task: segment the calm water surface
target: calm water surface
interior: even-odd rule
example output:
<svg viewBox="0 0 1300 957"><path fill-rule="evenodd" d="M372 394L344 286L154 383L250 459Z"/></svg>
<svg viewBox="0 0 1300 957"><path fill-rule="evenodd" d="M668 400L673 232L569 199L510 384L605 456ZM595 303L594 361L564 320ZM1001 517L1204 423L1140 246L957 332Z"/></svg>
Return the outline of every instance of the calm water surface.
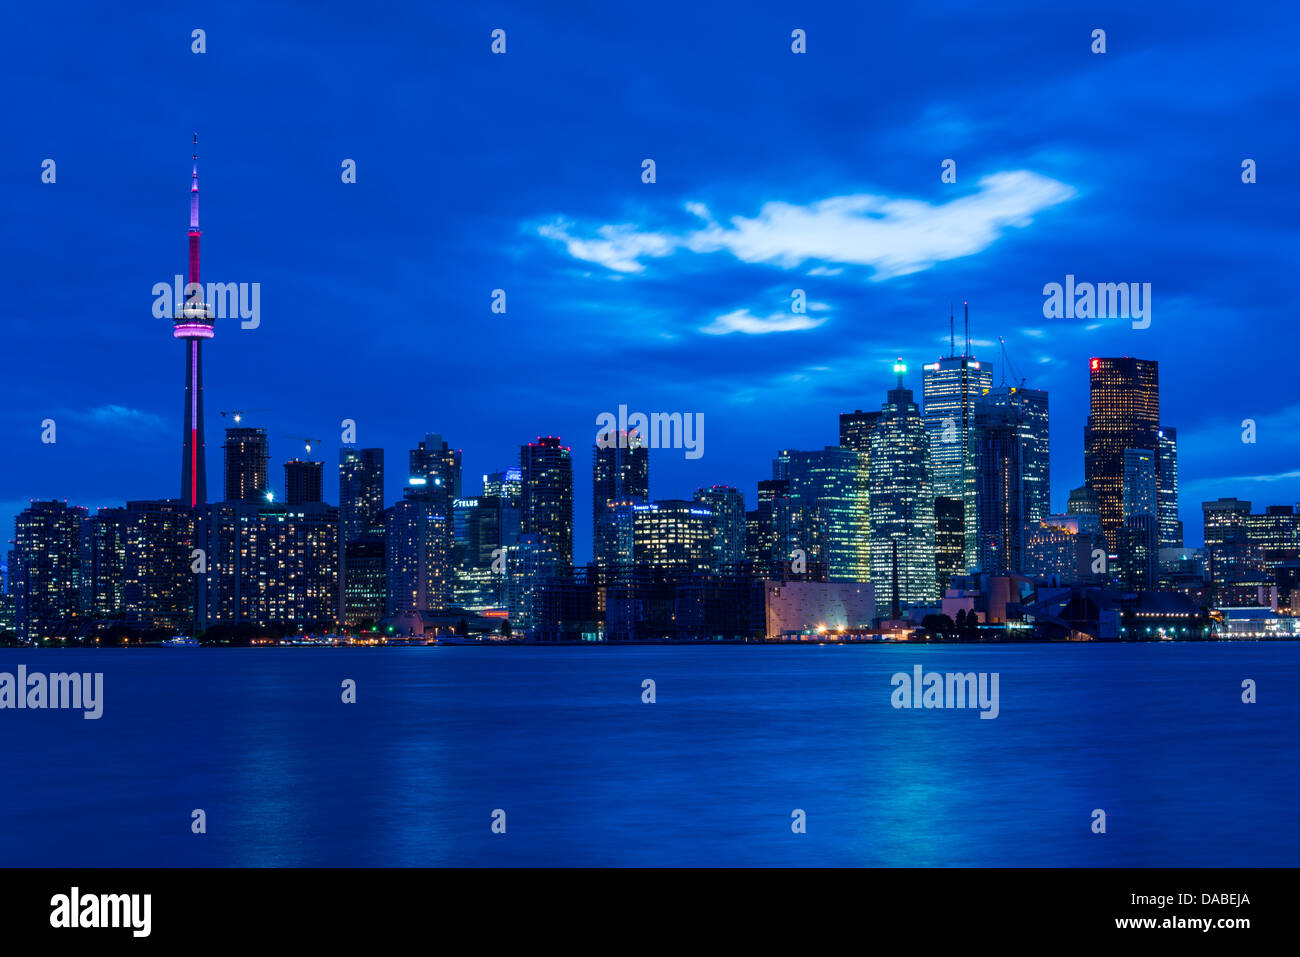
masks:
<svg viewBox="0 0 1300 957"><path fill-rule="evenodd" d="M1125 645L583 647L319 649L0 650L0 671L102 671L105 711L98 722L60 711L0 710L0 865L292 865L1074 865L1235 866L1300 864L1300 762L1300 646L1283 642ZM999 672L1000 717L981 721L976 710L894 710L889 676L917 664L929 671ZM207 835L189 831L194 808L207 811ZM1107 834L1090 833L1094 808L1107 812ZM341 682L357 681L358 703L341 703ZM1258 704L1240 702L1245 678L1258 684ZM807 812L807 834L791 833L792 810ZM506 810L507 834L491 834L491 814ZM645 677L657 682L657 703L640 701Z"/></svg>

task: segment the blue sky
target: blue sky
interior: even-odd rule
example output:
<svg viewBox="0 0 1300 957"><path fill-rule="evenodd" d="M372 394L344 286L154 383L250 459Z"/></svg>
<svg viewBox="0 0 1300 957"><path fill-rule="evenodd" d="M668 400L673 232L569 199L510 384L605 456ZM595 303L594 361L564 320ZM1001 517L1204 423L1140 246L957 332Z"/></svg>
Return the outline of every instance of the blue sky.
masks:
<svg viewBox="0 0 1300 957"><path fill-rule="evenodd" d="M222 323L205 355L209 492L221 489L220 409L247 408L271 432L275 484L305 435L325 437L324 459L336 462L341 419L356 419L360 444L386 447L391 495L403 481L406 451L430 431L463 448L467 494L484 472L516 463L520 443L557 433L575 448L577 557L590 555L590 461L597 414L628 409L704 413L706 454L652 453L652 495L687 498L698 484L736 484L751 499L777 450L836 444L838 412L879 407L901 354L919 391L919 366L947 351L949 302L970 301L974 351L1003 375L997 337L1005 336L1017 377L1051 392L1053 508L1082 480L1088 356L1129 354L1161 361L1163 420L1179 429L1187 541L1200 544L1200 501L1235 494L1262 505L1300 501L1300 398L1289 353L1297 301L1297 64L1290 48L1300 15L1279 5L1190 14L1181 6L1013 5L708 4L469 5L465 11L398 5L221 3L135 12L59 2L15 8L0 42L7 106L0 162L3 290L0 521L11 535L13 514L35 496L97 506L177 494L184 354L152 310L152 285L185 269L190 136L199 131L205 280L261 283L261 327ZM1079 281L1152 283L1152 321L1043 319L1044 283ZM57 444L40 443L41 419L58 422ZM1242 419L1257 420L1258 443L1241 443ZM490 53L492 29L506 30L507 54ZM1242 159L1258 162L1258 183L1241 183ZM789 310L796 287L813 304L804 316ZM807 54L790 52L792 29L807 31ZM489 311L494 288L507 290L506 315ZM207 53L191 54L192 29L206 30ZM1107 53L1089 52L1094 28L1106 30ZM340 182L343 159L357 161L357 183ZM43 159L56 160L57 183L41 183ZM957 183L939 180L945 158L957 161ZM641 183L644 158L655 159L657 183Z"/></svg>

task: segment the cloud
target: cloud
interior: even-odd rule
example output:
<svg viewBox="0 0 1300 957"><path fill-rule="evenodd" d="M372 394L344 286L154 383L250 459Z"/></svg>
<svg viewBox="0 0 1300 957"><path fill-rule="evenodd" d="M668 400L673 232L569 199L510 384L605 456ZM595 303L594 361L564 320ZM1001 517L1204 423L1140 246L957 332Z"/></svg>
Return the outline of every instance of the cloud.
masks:
<svg viewBox="0 0 1300 957"><path fill-rule="evenodd" d="M818 270L829 264L869 267L877 281L928 269L936 264L983 251L1010 228L1024 228L1037 212L1075 197L1075 188L1027 170L994 173L979 180L977 192L940 203L867 194L836 196L801 206L783 202L766 202L755 217L732 216L727 226L713 221L707 207L699 203L686 203L687 210L705 221L703 227L682 233L641 231L631 224L599 226L591 239L573 235L572 224L561 220L538 228L539 235L563 242L571 256L621 272L642 272L645 258L663 258L684 249L702 255L724 250L745 263L767 263L791 270L811 261Z"/></svg>
<svg viewBox="0 0 1300 957"><path fill-rule="evenodd" d="M110 427L161 429L166 428L163 420L155 414L115 404L108 404L85 411L76 411L69 413L72 418L89 424Z"/></svg>
<svg viewBox="0 0 1300 957"><path fill-rule="evenodd" d="M702 332L712 335L724 335L734 332L739 332L752 335L780 332L802 331L815 328L825 322L828 317L816 318L806 315L787 313L774 313L764 317L753 316L747 308L737 310L717 317L708 325L701 328Z"/></svg>

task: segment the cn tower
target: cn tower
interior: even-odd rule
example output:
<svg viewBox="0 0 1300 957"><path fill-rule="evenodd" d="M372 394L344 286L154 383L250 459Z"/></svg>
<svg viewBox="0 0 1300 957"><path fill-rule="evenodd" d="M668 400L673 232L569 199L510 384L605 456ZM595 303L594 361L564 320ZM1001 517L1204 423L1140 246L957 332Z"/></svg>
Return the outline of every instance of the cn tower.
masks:
<svg viewBox="0 0 1300 957"><path fill-rule="evenodd" d="M197 166L197 135L195 133L192 182L190 194L189 257L189 277L182 303L177 304L173 335L185 343L186 353L185 393L183 419L183 448L181 478L181 500L193 508L206 505L206 459L205 455L201 342L214 336L214 317L209 305L205 303L200 280L199 192Z"/></svg>

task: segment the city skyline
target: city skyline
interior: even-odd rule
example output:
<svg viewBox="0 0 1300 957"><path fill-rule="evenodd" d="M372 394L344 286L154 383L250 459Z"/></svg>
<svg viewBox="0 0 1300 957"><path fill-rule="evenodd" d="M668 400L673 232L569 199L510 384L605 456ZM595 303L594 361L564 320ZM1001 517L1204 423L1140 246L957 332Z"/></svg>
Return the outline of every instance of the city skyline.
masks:
<svg viewBox="0 0 1300 957"><path fill-rule="evenodd" d="M1112 48L1102 57L1088 51L1089 22L1050 12L1027 49L1014 10L994 13L974 48L956 30L930 35L903 11L754 17L677 73L678 22L695 23L687 8L671 8L650 30L673 55L639 54L663 113L629 115L618 104L639 102L637 80L616 71L618 15L605 13L542 45L530 15L514 13L506 57L461 41L416 73L387 51L415 43L422 20L342 31L333 12L305 24L268 11L275 48L247 44L234 25L247 10L214 11L205 28L221 40L202 57L189 52L187 14L163 13L131 32L107 23L95 59L113 52L117 90L88 89L62 75L76 57L34 13L19 13L13 61L44 93L15 103L15 139L33 152L10 155L14 203L4 228L14 320L6 325L9 399L0 413L14 465L0 479L0 519L7 526L31 498L62 498L92 507L173 495L176 355L149 311L149 287L183 270L176 237L185 224L174 185L190 172L177 146L201 131L205 174L206 279L264 284L261 327L226 322L204 357L209 433L220 409L263 408L278 477L294 434L326 436L322 459L335 460L340 420L356 420L359 446L402 450L428 431L464 447L470 476L512 466L519 443L556 433L573 447L575 476L589 475L594 416L619 407L701 411L711 427L702 460L654 449L655 497L689 498L697 486L732 485L751 495L778 448L819 449L836 442L838 413L878 407L900 353L913 371L947 354L949 304L970 300L972 350L1003 372L998 336L1005 336L1017 372L1052 395L1052 513L1083 480L1081 363L1091 356L1144 356L1161 362L1168 400L1163 417L1178 428L1186 542L1201 543L1198 502L1231 495L1269 504L1300 500L1300 410L1280 375L1225 377L1220 369L1261 366L1258 343L1287 336L1290 311L1285 266L1294 256L1295 197L1274 187L1293 134L1240 108L1273 109L1275 80L1256 76L1249 51L1282 42L1226 15L1209 23L1217 39L1213 72L1175 41L1187 27L1166 23L1155 36L1140 12L1105 11ZM1153 324L1042 318L1043 286L1071 275L1091 281L1151 281ZM234 108L257 100L255 76L284 61L329 94L311 99L277 88L263 109ZM75 348L54 350L44 316L81 310L87 298L104 305L107 320L86 325ZM720 112L694 95L744 64L755 92ZM901 221L864 240L850 196L901 204ZM609 81L530 87L528 79L558 57ZM591 491L580 481L574 504L576 557L589 557ZM1162 76L1139 123L1131 119L1134 75ZM333 78L321 51L361 62L355 89ZM939 223L952 235L952 250L917 248L914 230ZM438 30L487 36L476 17L451 11ZM393 109L334 123L340 104L379 101ZM1168 163L1128 155L1132 137L1164 143ZM790 16L810 36L809 56L789 54ZM1204 102L1195 124L1176 108L1174 90ZM59 422L58 444L38 442L43 418ZM1242 158L1260 162L1259 183L1241 183ZM809 91L836 90L827 109L809 108ZM1204 402L1204 378L1223 381L1222 400ZM1244 418L1260 423L1256 445L1239 441ZM401 469L387 469L387 500L400 495ZM39 182L45 156L59 163L56 183ZM808 313L790 314L792 290L807 292ZM643 158L657 159L657 182L641 182ZM506 315L491 313L491 292L507 291ZM357 161L357 183L340 182L340 163ZM618 116L593 132L577 116ZM1021 97L1024 70L1032 70L1039 92ZM939 178L947 157L957 161L956 183ZM906 77L881 98L879 76ZM157 67L175 79L163 89L150 78Z"/></svg>

